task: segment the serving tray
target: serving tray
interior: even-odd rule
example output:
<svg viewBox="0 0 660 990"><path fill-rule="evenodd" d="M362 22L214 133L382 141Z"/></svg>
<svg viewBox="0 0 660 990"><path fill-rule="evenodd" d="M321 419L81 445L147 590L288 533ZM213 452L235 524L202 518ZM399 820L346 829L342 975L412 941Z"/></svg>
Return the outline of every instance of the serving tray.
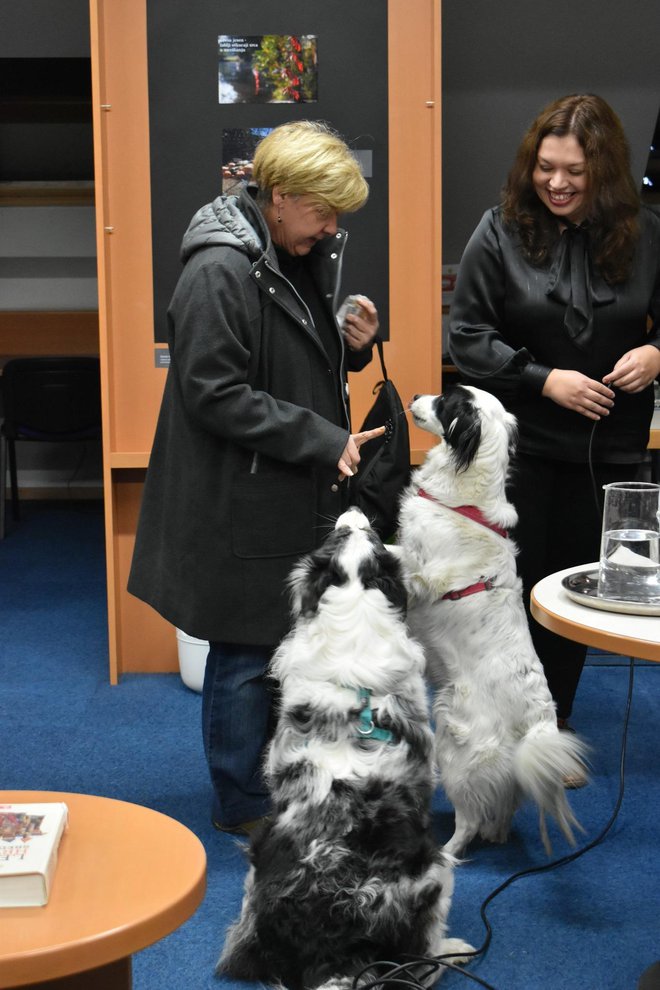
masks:
<svg viewBox="0 0 660 990"><path fill-rule="evenodd" d="M575 572L566 576L562 580L562 586L572 600L582 605L601 610L619 613L656 616L660 615L660 600L648 603L601 597L598 596L598 569Z"/></svg>

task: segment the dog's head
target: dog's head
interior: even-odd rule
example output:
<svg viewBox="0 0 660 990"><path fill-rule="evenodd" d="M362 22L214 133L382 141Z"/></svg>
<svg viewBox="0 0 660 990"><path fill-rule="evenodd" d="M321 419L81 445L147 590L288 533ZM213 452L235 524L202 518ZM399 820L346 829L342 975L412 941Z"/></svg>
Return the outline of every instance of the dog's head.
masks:
<svg viewBox="0 0 660 990"><path fill-rule="evenodd" d="M500 401L490 393L471 386L454 385L449 387L440 395L419 395L414 397L409 409L417 426L443 439L448 446L456 471L467 471L482 448L499 455L500 463L506 463L514 450L517 433L516 418L506 411Z"/></svg>
<svg viewBox="0 0 660 990"><path fill-rule="evenodd" d="M368 519L357 507L352 507L338 518L334 530L326 539L322 546L302 559L293 570L289 581L294 616L312 617L316 614L321 600L328 589L358 582L364 590L375 589L383 594L392 607L402 616L406 612L407 598L398 558L384 546L378 535L371 529Z"/></svg>

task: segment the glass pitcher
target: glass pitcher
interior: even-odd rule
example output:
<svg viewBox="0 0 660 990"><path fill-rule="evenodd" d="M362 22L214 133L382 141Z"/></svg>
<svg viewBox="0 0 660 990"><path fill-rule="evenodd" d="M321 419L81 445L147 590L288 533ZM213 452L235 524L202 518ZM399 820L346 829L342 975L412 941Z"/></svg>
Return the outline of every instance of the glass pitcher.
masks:
<svg viewBox="0 0 660 990"><path fill-rule="evenodd" d="M660 485L646 482L616 482L602 486L605 492L598 586L598 597L634 602L660 603Z"/></svg>

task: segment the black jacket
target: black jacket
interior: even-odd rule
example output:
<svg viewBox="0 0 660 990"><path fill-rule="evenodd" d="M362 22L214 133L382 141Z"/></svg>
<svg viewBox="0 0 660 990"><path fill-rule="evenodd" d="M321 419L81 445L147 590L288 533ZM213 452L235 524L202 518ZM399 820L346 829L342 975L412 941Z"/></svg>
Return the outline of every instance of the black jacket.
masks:
<svg viewBox="0 0 660 990"><path fill-rule="evenodd" d="M640 234L630 278L622 285L609 286L592 270L590 274L590 289L593 306L593 334L586 350L575 345L563 326L569 292L568 272L559 268L557 255L544 267L535 267L524 259L517 236L504 225L500 207L487 211L468 243L462 258L450 312L449 352L465 381L495 393L518 419L520 433L518 447L524 453L573 462L586 462L593 422L540 395L546 378L552 368L575 369L600 382L624 352L648 342L660 348L660 217L643 207L640 216ZM593 437L592 460L613 463L637 463L644 457L653 407L653 387L635 395L617 392L613 411L599 422ZM650 333L646 327L649 315L653 323Z"/></svg>
<svg viewBox="0 0 660 990"><path fill-rule="evenodd" d="M247 191L239 197L221 197L197 212L184 238L182 250L185 265L168 311L170 364L144 492L128 589L175 625L196 638L260 645L276 644L290 625L285 580L298 557L318 545L346 504L346 484L339 485L337 463L350 434L345 366L357 371L371 360L371 348L357 354L342 351L342 369L331 366L308 310L289 282L281 275L263 217ZM315 281L332 314L336 309L345 232L317 243L310 261Z"/></svg>

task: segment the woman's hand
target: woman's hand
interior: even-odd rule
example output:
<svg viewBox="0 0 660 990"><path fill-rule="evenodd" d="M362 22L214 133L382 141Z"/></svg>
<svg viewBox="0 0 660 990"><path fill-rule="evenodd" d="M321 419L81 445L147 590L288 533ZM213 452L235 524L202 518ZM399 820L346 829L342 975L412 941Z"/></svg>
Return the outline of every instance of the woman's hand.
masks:
<svg viewBox="0 0 660 990"><path fill-rule="evenodd" d="M360 456L359 449L365 442L383 434L385 431L385 426L351 435L337 465L340 472L339 479L341 481L346 477L351 477L357 473L357 466L360 461Z"/></svg>
<svg viewBox="0 0 660 990"><path fill-rule="evenodd" d="M553 369L548 376L543 387L542 394L561 406L574 411L592 420L599 420L604 416L609 415L609 410L614 404L614 392L604 384L589 378L580 372L564 369Z"/></svg>
<svg viewBox="0 0 660 990"><path fill-rule="evenodd" d="M375 337L379 327L379 323L377 311L373 302L365 296L357 295L356 300L361 308L359 314L347 314L343 328L346 344L352 350L358 351L363 349L371 343Z"/></svg>
<svg viewBox="0 0 660 990"><path fill-rule="evenodd" d="M628 393L635 393L644 390L660 373L660 351L652 345L642 345L627 352L617 361L612 371L603 377L603 383L613 385Z"/></svg>

